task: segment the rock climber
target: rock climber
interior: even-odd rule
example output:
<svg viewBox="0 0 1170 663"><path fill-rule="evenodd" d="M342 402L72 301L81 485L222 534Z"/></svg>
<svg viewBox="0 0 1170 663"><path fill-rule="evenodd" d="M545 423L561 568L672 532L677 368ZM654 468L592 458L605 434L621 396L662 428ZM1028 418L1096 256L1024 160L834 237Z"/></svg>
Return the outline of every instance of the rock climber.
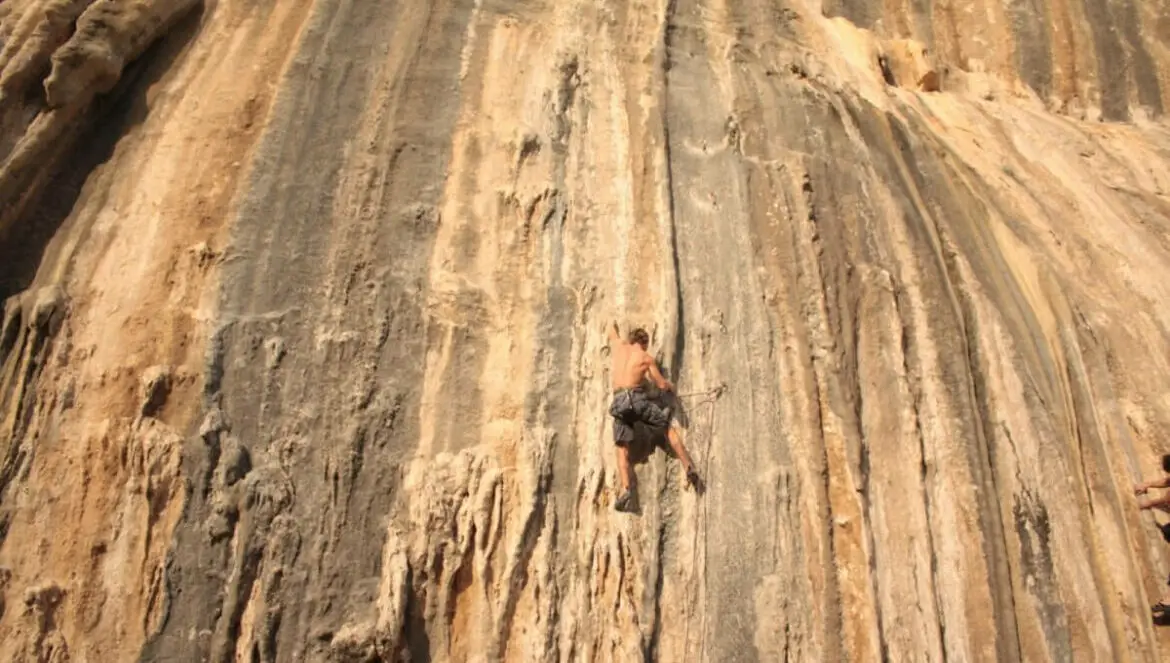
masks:
<svg viewBox="0 0 1170 663"><path fill-rule="evenodd" d="M1162 478L1149 482L1140 484L1135 487L1135 495L1146 495L1151 488L1165 488L1170 487L1170 454L1162 456L1162 466L1164 474ZM1139 500L1138 504L1140 509L1144 510L1157 508L1161 510L1170 512L1170 492L1162 496L1143 500Z"/></svg>
<svg viewBox="0 0 1170 663"><path fill-rule="evenodd" d="M671 424L671 407L659 407L648 396L642 383L648 373L660 390L673 391L673 384L663 376L654 359L647 351L649 336L643 328L636 328L630 331L626 340L620 338L617 321L613 321L608 331L612 343L612 377L613 398L609 410L613 420L613 433L622 491L615 503L615 510L626 512L634 510L634 496L629 456L629 444L635 440L635 424L640 421L657 432L665 429L671 447L684 466L688 485L699 487L699 475L676 430Z"/></svg>
<svg viewBox="0 0 1170 663"><path fill-rule="evenodd" d="M1146 495L1151 488L1170 488L1170 454L1162 456L1162 467L1164 474L1162 478L1137 485L1134 491L1136 495ZM1168 580L1167 587L1162 599L1152 607L1153 616L1157 622L1164 624L1170 622L1170 580ZM1170 492L1161 496L1137 501L1141 510L1155 509L1170 512ZM1163 537L1170 540L1169 526L1161 525Z"/></svg>

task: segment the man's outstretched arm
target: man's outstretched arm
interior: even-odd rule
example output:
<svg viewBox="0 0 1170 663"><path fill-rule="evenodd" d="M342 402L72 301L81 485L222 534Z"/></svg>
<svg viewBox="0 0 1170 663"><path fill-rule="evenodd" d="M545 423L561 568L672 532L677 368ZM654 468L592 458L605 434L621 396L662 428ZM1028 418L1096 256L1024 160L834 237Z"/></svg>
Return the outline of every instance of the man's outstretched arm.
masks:
<svg viewBox="0 0 1170 663"><path fill-rule="evenodd" d="M662 375L655 360L651 358L649 360L649 372L659 389L666 391L673 391L673 384Z"/></svg>
<svg viewBox="0 0 1170 663"><path fill-rule="evenodd" d="M1165 488L1170 487L1170 475L1166 475L1160 479L1138 485L1135 489L1135 494L1144 494L1151 488Z"/></svg>

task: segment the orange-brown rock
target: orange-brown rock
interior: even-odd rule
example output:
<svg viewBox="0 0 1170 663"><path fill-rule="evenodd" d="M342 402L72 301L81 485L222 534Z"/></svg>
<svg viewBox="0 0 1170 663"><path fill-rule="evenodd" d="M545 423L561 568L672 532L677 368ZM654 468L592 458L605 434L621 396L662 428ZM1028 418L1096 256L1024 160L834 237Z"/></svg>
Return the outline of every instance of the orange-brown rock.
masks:
<svg viewBox="0 0 1170 663"><path fill-rule="evenodd" d="M1170 5L1165 2L766 0L344 2L340 0L6 0L0 3L0 585L0 661L773 661L1163 661L1170 635L1150 618L1170 571L1170 545L1133 497L1135 483L1157 477L1169 422L1170 134L1164 118L1170 70ZM706 493L685 490L680 464L645 439L636 448L640 512L616 513L605 323L650 328L653 350L680 391L678 425L706 483Z"/></svg>

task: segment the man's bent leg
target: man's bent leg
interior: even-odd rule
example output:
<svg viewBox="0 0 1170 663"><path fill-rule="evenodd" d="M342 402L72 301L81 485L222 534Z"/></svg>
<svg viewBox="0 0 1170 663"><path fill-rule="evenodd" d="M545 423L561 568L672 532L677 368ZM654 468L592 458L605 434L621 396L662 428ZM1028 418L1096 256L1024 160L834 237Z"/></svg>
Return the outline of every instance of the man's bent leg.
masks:
<svg viewBox="0 0 1170 663"><path fill-rule="evenodd" d="M1170 512L1170 494L1168 494L1160 497L1143 500L1138 500L1138 507L1143 510L1152 509L1158 509L1163 511Z"/></svg>
<svg viewBox="0 0 1170 663"><path fill-rule="evenodd" d="M1162 598L1157 603L1152 606L1152 612L1155 624L1166 626L1170 621L1170 582L1168 582L1168 588L1163 590Z"/></svg>
<svg viewBox="0 0 1170 663"><path fill-rule="evenodd" d="M629 457L629 452L627 446L617 445L616 450L619 479L623 493L630 490L632 482L631 477Z"/></svg>
<svg viewBox="0 0 1170 663"><path fill-rule="evenodd" d="M681 440L677 428L670 426L667 431L667 437L673 451L683 464L685 470L694 470L694 464Z"/></svg>
<svg viewBox="0 0 1170 663"><path fill-rule="evenodd" d="M686 474L687 484L694 487L700 493L705 492L705 487L695 468L694 464L681 440L680 436L676 428L672 426L667 430L667 437L671 447L684 466L684 470Z"/></svg>
<svg viewBox="0 0 1170 663"><path fill-rule="evenodd" d="M615 511L629 513L636 511L636 501L633 488L634 478L630 465L628 447L619 444L616 449L618 464L619 480L623 488L614 503Z"/></svg>
<svg viewBox="0 0 1170 663"><path fill-rule="evenodd" d="M634 432L632 427L621 419L615 418L613 422L613 433L618 466L619 482L622 489L615 502L615 509L622 513L632 511L634 502L632 489L633 475L630 465L628 445L634 440Z"/></svg>

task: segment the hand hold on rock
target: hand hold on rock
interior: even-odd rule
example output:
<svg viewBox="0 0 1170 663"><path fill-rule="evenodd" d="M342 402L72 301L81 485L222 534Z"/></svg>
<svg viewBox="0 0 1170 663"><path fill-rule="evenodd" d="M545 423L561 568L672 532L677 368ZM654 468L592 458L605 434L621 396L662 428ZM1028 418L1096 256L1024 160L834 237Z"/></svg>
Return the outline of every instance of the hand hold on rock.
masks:
<svg viewBox="0 0 1170 663"><path fill-rule="evenodd" d="M169 367L161 366L153 366L145 370L141 378L142 386L142 397L141 414L145 417L154 416L164 405L169 395L172 384L172 372Z"/></svg>

